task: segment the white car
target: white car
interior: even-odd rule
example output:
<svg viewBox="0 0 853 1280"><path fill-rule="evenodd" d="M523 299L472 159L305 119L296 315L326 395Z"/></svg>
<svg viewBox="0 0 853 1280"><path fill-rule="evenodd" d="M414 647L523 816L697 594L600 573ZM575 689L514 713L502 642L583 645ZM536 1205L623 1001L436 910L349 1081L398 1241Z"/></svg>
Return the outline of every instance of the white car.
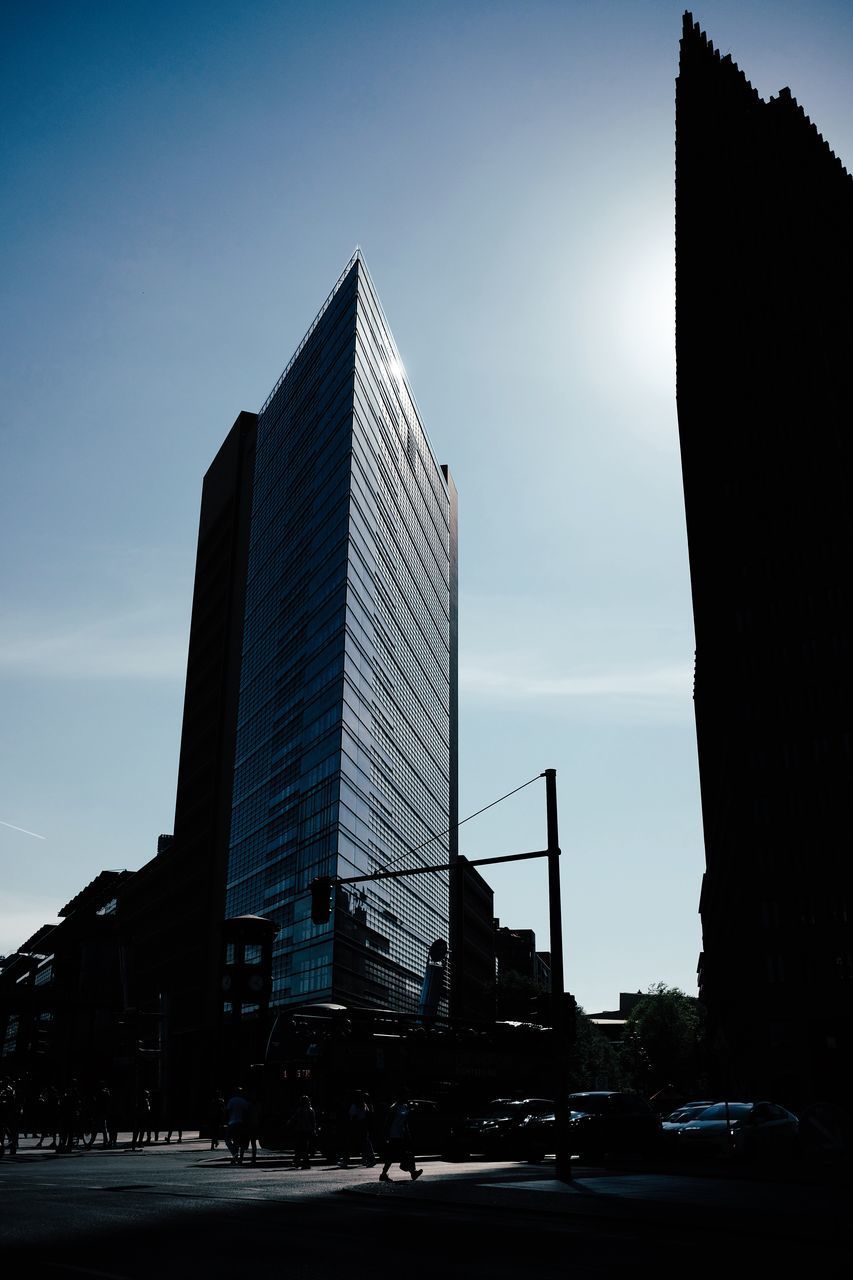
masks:
<svg viewBox="0 0 853 1280"><path fill-rule="evenodd" d="M682 1128L692 1120L696 1119L709 1107L715 1104L710 1100L689 1102L684 1104L662 1118L661 1127L661 1135L668 1149L672 1144Z"/></svg>

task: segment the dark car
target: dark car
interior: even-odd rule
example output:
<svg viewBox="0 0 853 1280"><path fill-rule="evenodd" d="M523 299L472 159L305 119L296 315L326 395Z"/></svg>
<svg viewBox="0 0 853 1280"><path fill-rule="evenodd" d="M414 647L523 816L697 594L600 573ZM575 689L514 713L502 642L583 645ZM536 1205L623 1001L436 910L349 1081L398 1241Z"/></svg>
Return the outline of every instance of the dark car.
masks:
<svg viewBox="0 0 853 1280"><path fill-rule="evenodd" d="M660 1139L661 1125L660 1119L648 1101L638 1093L611 1091L593 1091L569 1094L569 1138L570 1152L592 1162L610 1154L651 1154L657 1147Z"/></svg>
<svg viewBox="0 0 853 1280"><path fill-rule="evenodd" d="M418 1155L442 1155L449 1149L451 1137L451 1124L448 1116L438 1102L429 1099L413 1098L409 1100L409 1125L412 1136L413 1148Z"/></svg>
<svg viewBox="0 0 853 1280"><path fill-rule="evenodd" d="M661 1133L661 1121L649 1102L639 1094L613 1091L593 1091L569 1095L568 1143L570 1155L576 1155L586 1162L597 1162L609 1154L628 1154L651 1155L658 1149ZM556 1136L555 1114L553 1108L550 1113L528 1118L522 1125L520 1137L530 1154L528 1158L536 1160L555 1150Z"/></svg>
<svg viewBox="0 0 853 1280"><path fill-rule="evenodd" d="M468 1115L454 1127L451 1140L451 1148L455 1156L481 1155L501 1159L535 1159L543 1145L538 1130L533 1138L526 1124L531 1118L553 1115L554 1103L552 1099L537 1097L524 1098L494 1098L481 1109Z"/></svg>

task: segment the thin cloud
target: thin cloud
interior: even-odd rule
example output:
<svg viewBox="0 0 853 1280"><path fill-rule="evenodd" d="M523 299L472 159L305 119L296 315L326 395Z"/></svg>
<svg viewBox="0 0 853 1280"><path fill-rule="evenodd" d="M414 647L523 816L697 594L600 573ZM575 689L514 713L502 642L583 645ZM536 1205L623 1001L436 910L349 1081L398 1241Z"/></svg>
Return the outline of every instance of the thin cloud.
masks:
<svg viewBox="0 0 853 1280"><path fill-rule="evenodd" d="M186 639L173 617L160 607L153 606L85 621L47 619L37 622L26 620L0 638L0 671L35 674L49 678L75 678L161 680L182 678L186 667Z"/></svg>
<svg viewBox="0 0 853 1280"><path fill-rule="evenodd" d="M564 675L534 673L516 659L509 665L501 662L463 661L460 668L460 688L466 693L510 700L527 699L543 699L679 700L690 696L692 687L692 667L688 664L675 664L655 667Z"/></svg>
<svg viewBox="0 0 853 1280"><path fill-rule="evenodd" d="M48 839L44 836L29 830L20 827L0 819L0 825L2 825L13 830L41 840L45 840Z"/></svg>

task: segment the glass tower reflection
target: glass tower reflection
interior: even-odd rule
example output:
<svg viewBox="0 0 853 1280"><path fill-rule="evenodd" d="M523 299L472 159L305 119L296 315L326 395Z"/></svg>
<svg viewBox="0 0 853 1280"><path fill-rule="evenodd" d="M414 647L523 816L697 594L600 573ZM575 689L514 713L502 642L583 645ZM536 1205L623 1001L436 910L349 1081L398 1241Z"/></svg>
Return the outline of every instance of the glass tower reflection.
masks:
<svg viewBox="0 0 853 1280"><path fill-rule="evenodd" d="M274 952L273 1003L279 1005L320 999L409 1010L416 1008L429 944L449 931L447 872L339 888L329 926L312 925L308 884L318 873L350 876L384 869L447 863L455 846L447 831L456 822L456 634L455 489L450 475L434 458L378 299L360 253L356 253L259 414L250 536L226 907L227 916L254 913L271 917L280 925Z"/></svg>

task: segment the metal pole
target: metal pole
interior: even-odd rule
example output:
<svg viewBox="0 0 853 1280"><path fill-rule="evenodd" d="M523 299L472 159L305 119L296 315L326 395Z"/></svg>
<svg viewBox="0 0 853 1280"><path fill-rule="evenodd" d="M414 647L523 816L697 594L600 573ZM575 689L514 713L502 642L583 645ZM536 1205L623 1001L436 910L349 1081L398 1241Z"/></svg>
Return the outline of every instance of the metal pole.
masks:
<svg viewBox="0 0 853 1280"><path fill-rule="evenodd" d="M556 770L550 768L544 772L546 792L549 908L550 924L552 1030L554 1042L555 1158L557 1179L568 1182L572 1180L569 1146L568 1092L566 1070L567 1041L565 1031L566 1018L565 1014L562 924L556 782Z"/></svg>

